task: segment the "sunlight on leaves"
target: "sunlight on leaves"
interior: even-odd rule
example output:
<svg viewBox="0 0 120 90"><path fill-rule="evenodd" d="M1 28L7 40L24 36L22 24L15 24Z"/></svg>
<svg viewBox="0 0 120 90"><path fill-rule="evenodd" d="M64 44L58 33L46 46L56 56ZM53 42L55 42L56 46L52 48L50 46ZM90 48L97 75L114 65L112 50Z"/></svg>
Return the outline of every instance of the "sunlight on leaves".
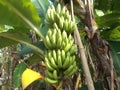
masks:
<svg viewBox="0 0 120 90"><path fill-rule="evenodd" d="M1 21L0 19L0 24L4 24L11 25L20 26L24 25L24 21L20 19L21 18L17 16L12 8L13 7L19 12L25 16L23 17L25 17L30 21L35 24L39 24L40 23L40 19L38 15L37 11L33 4L32 4L30 0L0 0L0 10L1 12L0 17Z"/></svg>

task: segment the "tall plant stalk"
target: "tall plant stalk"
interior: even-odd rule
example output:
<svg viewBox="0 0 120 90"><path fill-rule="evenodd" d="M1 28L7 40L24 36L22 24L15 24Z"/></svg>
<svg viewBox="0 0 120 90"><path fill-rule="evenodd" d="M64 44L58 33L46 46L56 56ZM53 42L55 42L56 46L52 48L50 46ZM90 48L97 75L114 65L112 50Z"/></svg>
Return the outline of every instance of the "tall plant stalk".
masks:
<svg viewBox="0 0 120 90"><path fill-rule="evenodd" d="M74 32L74 36L77 46L78 44L80 58L81 58L83 69L84 71L87 84L89 90L95 90L94 87L92 79L88 65L87 60L84 49L81 39L77 28ZM75 22L74 18L74 14L73 11L74 13L73 8L73 2L74 1L70 0L71 6L71 13L72 21Z"/></svg>

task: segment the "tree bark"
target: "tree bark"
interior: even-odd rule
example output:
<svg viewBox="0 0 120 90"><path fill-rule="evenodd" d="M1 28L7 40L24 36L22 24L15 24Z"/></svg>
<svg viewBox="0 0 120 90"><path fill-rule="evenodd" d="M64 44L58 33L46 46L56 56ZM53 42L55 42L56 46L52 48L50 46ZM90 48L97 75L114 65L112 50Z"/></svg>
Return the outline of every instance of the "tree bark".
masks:
<svg viewBox="0 0 120 90"><path fill-rule="evenodd" d="M98 27L95 20L93 10L93 3L90 2L93 0L84 0L84 2L81 0L76 0L72 1L74 2L74 12L80 19L84 24L85 28L85 32L87 33L87 36L91 44L92 50L92 52L97 59L96 58L97 62L97 68L96 72L98 70L99 72L97 73L101 73L103 78L106 83L106 84L103 85L105 86L107 90L114 90L115 87L114 82L115 76L114 72L115 73L113 69L114 69L113 64L113 60L111 54L110 46L109 46L108 42L102 39L99 34ZM81 53L81 58L83 59L87 59L82 57L86 56L81 52L84 52L83 46L81 45L78 45L83 47L79 47L79 49ZM75 31L76 35L80 32ZM87 61L82 61L82 63L86 62ZM78 36L75 38L78 38L79 34ZM79 44L81 43L81 39L80 42ZM82 66L85 67L87 66ZM83 65L85 65L84 63Z"/></svg>
<svg viewBox="0 0 120 90"><path fill-rule="evenodd" d="M81 59L83 68L85 75L86 80L88 88L88 90L95 90L94 86L90 72L87 61L87 58L86 57L84 48L79 34L78 29L74 30L74 36L76 43L78 46L79 51L79 55ZM71 6L71 15L73 23L75 20L74 21L73 7L73 2L74 1L70 0Z"/></svg>

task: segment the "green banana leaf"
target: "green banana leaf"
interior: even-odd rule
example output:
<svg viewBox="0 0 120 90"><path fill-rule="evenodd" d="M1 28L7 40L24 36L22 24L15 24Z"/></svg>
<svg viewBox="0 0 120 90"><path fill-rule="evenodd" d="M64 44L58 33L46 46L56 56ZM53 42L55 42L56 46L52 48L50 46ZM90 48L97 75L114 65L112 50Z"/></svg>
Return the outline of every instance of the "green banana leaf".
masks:
<svg viewBox="0 0 120 90"><path fill-rule="evenodd" d="M42 23L40 31L43 35L47 35L46 34L48 30L48 28L45 23L45 19L46 13L48 9L48 8L50 5L50 1L48 0L31 0L36 7L41 18Z"/></svg>
<svg viewBox="0 0 120 90"><path fill-rule="evenodd" d="M12 37L16 38L17 39L15 35L14 34L14 33L19 33L17 34L22 35L18 38L22 38L22 37L28 41L29 43L30 41L30 39L27 34L29 31L29 29L25 28L20 27L22 28L15 27L17 28L10 28L10 27L6 29L8 29L7 31L4 27L3 31L2 29L0 35L4 34L5 33L11 33ZM3 37L5 36L0 36L0 48L3 48L4 47L13 45L18 44L18 41L16 41ZM13 34L12 34L12 33L13 33Z"/></svg>
<svg viewBox="0 0 120 90"><path fill-rule="evenodd" d="M15 45L19 43L17 42L12 40L2 37L0 37L0 49L5 47L8 46Z"/></svg>
<svg viewBox="0 0 120 90"><path fill-rule="evenodd" d="M111 1L109 0L95 0L95 4L94 4L96 9L99 9L105 11L109 9L110 9L110 5L112 0Z"/></svg>
<svg viewBox="0 0 120 90"><path fill-rule="evenodd" d="M110 6L112 6L111 10L114 11L112 10L116 11L120 11L120 0L112 0L112 5Z"/></svg>
<svg viewBox="0 0 120 90"><path fill-rule="evenodd" d="M1 12L0 17L1 21L0 19L0 24L6 25L10 25L16 27L26 27L32 29L37 33L39 37L43 39L44 38L42 34L40 33L38 28L39 28L40 23L40 19L36 9L30 0L1 0L0 3L0 10Z"/></svg>
<svg viewBox="0 0 120 90"><path fill-rule="evenodd" d="M15 26L20 27L27 27L25 24L25 20L24 22L23 18L29 20L27 21L34 23L32 24L39 25L40 23L40 19L37 13L37 10L36 9L30 0L0 0L0 24L7 25Z"/></svg>
<svg viewBox="0 0 120 90"><path fill-rule="evenodd" d="M112 50L112 55L113 57L115 70L118 76L120 76L120 55L117 55L117 53L113 48Z"/></svg>
<svg viewBox="0 0 120 90"><path fill-rule="evenodd" d="M29 66L33 65L35 63L40 63L38 62L42 61L40 57L41 56L39 56L36 54L33 55L26 60L28 61L26 61Z"/></svg>
<svg viewBox="0 0 120 90"><path fill-rule="evenodd" d="M99 28L108 27L114 28L120 25L120 12L112 12L114 13L107 14L103 16L99 17L96 18L96 22L97 22Z"/></svg>
<svg viewBox="0 0 120 90"><path fill-rule="evenodd" d="M31 0L37 9L40 16L42 20L43 21L44 21L47 10L50 5L50 4L49 0Z"/></svg>
<svg viewBox="0 0 120 90"><path fill-rule="evenodd" d="M111 46L112 50L112 53L114 66L118 76L120 76L120 42L109 42Z"/></svg>
<svg viewBox="0 0 120 90"><path fill-rule="evenodd" d="M31 48L25 45L26 44L20 44L22 45L22 49L16 54L20 57L21 57L26 54L33 53L35 53L35 51ZM43 51L47 50L46 49L46 47L44 45L43 41L41 41L39 42L35 45Z"/></svg>
<svg viewBox="0 0 120 90"><path fill-rule="evenodd" d="M120 0L94 0L94 5L96 6L93 6L97 9L99 9L103 11L109 11L107 10L116 11L120 11Z"/></svg>
<svg viewBox="0 0 120 90"><path fill-rule="evenodd" d="M15 69L13 75L13 83L14 87L19 88L21 87L21 77L23 72L27 67L25 63L23 62L19 64L15 67Z"/></svg>
<svg viewBox="0 0 120 90"><path fill-rule="evenodd" d="M102 37L107 40L112 41L120 41L120 26L117 27L111 30L106 30L101 33Z"/></svg>
<svg viewBox="0 0 120 90"><path fill-rule="evenodd" d="M7 32L0 33L0 37L2 37L9 40L16 41L18 43L19 42L24 44L28 46L35 51L38 52L38 53L41 57L42 59L43 55L43 51L39 48L32 44L30 44L30 41L27 35L25 34L27 33L24 33L19 30L18 31L14 30L10 30Z"/></svg>

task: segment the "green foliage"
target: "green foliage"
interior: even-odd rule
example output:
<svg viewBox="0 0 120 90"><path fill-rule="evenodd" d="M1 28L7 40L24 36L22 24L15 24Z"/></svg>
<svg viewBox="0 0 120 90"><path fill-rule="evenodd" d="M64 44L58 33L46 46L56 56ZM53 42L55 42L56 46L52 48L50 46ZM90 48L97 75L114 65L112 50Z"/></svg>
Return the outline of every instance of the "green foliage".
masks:
<svg viewBox="0 0 120 90"><path fill-rule="evenodd" d="M120 49L120 42L109 42L112 48L112 53L114 65L115 69L117 73L117 75L119 75L120 77L120 53L119 55Z"/></svg>
<svg viewBox="0 0 120 90"><path fill-rule="evenodd" d="M0 37L7 39L11 41L12 40L14 41L23 43L27 45L33 49L33 48L40 53L42 53L42 51L38 48L31 44L29 42L27 35L25 35L26 33L22 30L25 30L26 29L26 31L30 30L28 29L25 28L31 27L30 28L34 29L39 36L42 37L41 33L38 31L37 27L40 23L40 19L35 8L31 2L30 0L25 0L27 1L22 0L18 1L20 0L12 0L6 1L8 0L4 0L0 1L0 10L1 12L0 17L1 21L0 19L0 24L7 25L5 24L14 26L15 30L10 31L5 33L4 31L4 33L0 33ZM5 44L6 46L9 45L14 44L14 42L10 43L10 44L5 42L4 46ZM19 30L22 31L20 33L17 29L16 31L16 27L18 28L19 26ZM21 27L21 30L20 29Z"/></svg>
<svg viewBox="0 0 120 90"><path fill-rule="evenodd" d="M43 51L37 47L31 44L30 45L29 39L26 34L27 33L22 32L18 30L17 31L15 30L10 30L7 32L0 33L0 37L3 37L9 40L11 40L22 43L28 46L37 52L41 55L43 55ZM8 42L8 44L9 44L9 43Z"/></svg>
<svg viewBox="0 0 120 90"><path fill-rule="evenodd" d="M47 10L50 5L49 1L47 0L31 0L36 7L40 16L42 19L42 21L44 21Z"/></svg>
<svg viewBox="0 0 120 90"><path fill-rule="evenodd" d="M101 81L96 82L94 83L95 89L96 90L102 90L102 88L103 82ZM77 90L88 90L87 86L85 86L87 85L83 86Z"/></svg>
<svg viewBox="0 0 120 90"><path fill-rule="evenodd" d="M118 11L120 11L120 0L112 0L111 10Z"/></svg>
<svg viewBox="0 0 120 90"><path fill-rule="evenodd" d="M0 48L5 48L3 47L14 45L18 43L18 42L12 40L2 37L0 37Z"/></svg>
<svg viewBox="0 0 120 90"><path fill-rule="evenodd" d="M34 50L27 46L23 44L22 43L22 47L21 50L16 54L20 57L21 57L27 54L35 52L34 51Z"/></svg>
<svg viewBox="0 0 120 90"><path fill-rule="evenodd" d="M50 2L47 0L31 0L36 7L41 18L42 22L41 29L40 30L43 35L47 35L46 34L48 30L48 28L46 24L45 23L45 19L46 13L48 9L49 5L50 7Z"/></svg>
<svg viewBox="0 0 120 90"><path fill-rule="evenodd" d="M32 57L28 58L27 61L32 64L34 62L35 62L37 61L33 59L40 59L39 60L39 61L43 59L44 58L41 58L39 54L37 53L39 52L37 52L33 49L29 47L24 44L22 44L22 49L16 54L20 57L21 57L27 54L32 53L34 54ZM37 43L36 47L40 48L41 50L45 51L46 49L43 43L43 41L41 41ZM34 56L36 57L34 58L33 56ZM30 61L29 62L29 60L30 60Z"/></svg>
<svg viewBox="0 0 120 90"><path fill-rule="evenodd" d="M0 39L1 45L0 43L0 48L4 48L2 47L13 45L18 43L17 39L16 41L15 41L9 38L7 38L7 34L12 34L10 35L16 39L18 38L16 37L22 38L29 42L30 42L30 40L27 34L29 30L24 28L13 28L15 29L5 30L4 28L0 34ZM5 32L4 33L4 31L5 31ZM4 37L4 35L5 35L5 36Z"/></svg>
<svg viewBox="0 0 120 90"><path fill-rule="evenodd" d="M113 41L120 41L120 26L117 27L112 30L103 31L102 34L102 35L106 40Z"/></svg>
<svg viewBox="0 0 120 90"><path fill-rule="evenodd" d="M18 64L15 69L13 75L13 85L16 87L20 87L21 85L21 78L22 74L27 67L25 63L23 62L19 64Z"/></svg>
<svg viewBox="0 0 120 90"><path fill-rule="evenodd" d="M109 9L110 9L111 5L111 1L113 0L95 0L95 5L94 3L95 7L95 8L105 11Z"/></svg>
<svg viewBox="0 0 120 90"><path fill-rule="evenodd" d="M120 0L93 0L95 1L95 5L94 3L96 9L99 9L105 11L110 11L108 10L112 11L110 10L115 11L119 11L120 9Z"/></svg>
<svg viewBox="0 0 120 90"><path fill-rule="evenodd" d="M95 15L98 16L103 16L104 14L102 10L95 9Z"/></svg>
<svg viewBox="0 0 120 90"><path fill-rule="evenodd" d="M31 44L31 41L27 33L28 33L30 29L35 29L35 30L40 37L41 38L43 34L44 35L46 35L46 33L48 30L48 28L46 24L45 23L45 18L48 7L53 3L48 2L50 1L48 0L4 0L0 0L0 48L2 48L6 46L14 45L18 43L23 43L24 46L20 52L18 52L18 56L22 56L29 53L33 53L33 55L32 56L28 58L27 64L29 65L33 65L31 64L41 61L39 60L43 60L44 56L43 54L46 49L42 41L38 42L38 44L36 45ZM111 30L106 30L101 33L103 37L107 40L114 41L120 41L120 11L119 13L120 7L120 0L95 0L95 7L97 10L101 10L102 11L97 11L98 16L96 18L97 23L99 27L99 29L102 29L106 27L110 27ZM114 61L115 70L117 71L117 75L119 75L120 77L120 50L119 45L120 47L120 42L110 42L110 44L112 47L112 53ZM18 64L15 69L14 71L13 78L13 83L15 87L21 87L21 75L26 68L26 64L23 62L19 64ZM13 27L14 28L5 29L5 25L9 25ZM102 84L98 83L100 84L95 84L96 90L99 90L99 86ZM80 90L87 90L87 88L86 86L79 89ZM53 1L58 1L56 0L50 0ZM100 17L99 16L99 15L104 15ZM39 32L37 31L41 31L41 33ZM42 25L41 26L41 27L38 26ZM105 15L102 14L104 13ZM42 19L42 23L41 21Z"/></svg>
<svg viewBox="0 0 120 90"><path fill-rule="evenodd" d="M4 28L5 30L5 25L0 25L0 32L3 32Z"/></svg>
<svg viewBox="0 0 120 90"><path fill-rule="evenodd" d="M41 61L40 55L39 57L37 54L32 55L30 58L28 58L27 64L31 66L32 65L35 63L37 63Z"/></svg>
<svg viewBox="0 0 120 90"><path fill-rule="evenodd" d="M114 28L119 25L120 25L120 12L112 12L114 13L107 14L103 16L99 17L96 18L97 23L100 29L101 28L106 27L110 27Z"/></svg>
<svg viewBox="0 0 120 90"><path fill-rule="evenodd" d="M15 26L16 28L16 26L19 27L19 26L22 27L23 27L23 24L25 28L26 27L25 22L23 19L20 19L23 17L36 25L39 25L40 23L40 19L35 8L31 2L29 1L31 0L1 0L0 3L0 12L1 10L0 19L0 24L7 25Z"/></svg>
<svg viewBox="0 0 120 90"><path fill-rule="evenodd" d="M120 47L119 49L120 45L120 11L119 13L120 7L120 0L96 0L95 8L103 10L105 13L109 13L104 15L105 16L97 17L96 19L97 23L99 27L99 28L103 30L101 33L101 36L105 39L109 41L113 41L111 42L109 42L112 48L112 53L114 65L115 69L117 73L117 75L119 75L120 77L120 56L119 51L120 53ZM116 41L118 42L115 42Z"/></svg>

